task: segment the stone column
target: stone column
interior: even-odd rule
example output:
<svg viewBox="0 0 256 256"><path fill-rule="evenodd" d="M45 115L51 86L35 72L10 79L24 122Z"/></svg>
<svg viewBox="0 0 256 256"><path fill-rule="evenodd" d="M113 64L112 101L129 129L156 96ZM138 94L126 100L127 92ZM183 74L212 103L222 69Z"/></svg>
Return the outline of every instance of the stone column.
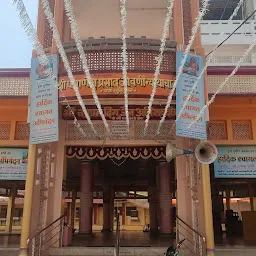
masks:
<svg viewBox="0 0 256 256"><path fill-rule="evenodd" d="M156 187L154 186L150 186L148 190L149 197L148 202L149 200L149 205L150 223L150 231L153 232L157 231L158 230L157 219L157 194Z"/></svg>
<svg viewBox="0 0 256 256"><path fill-rule="evenodd" d="M102 232L111 232L111 213L111 191L109 186L103 188L103 227Z"/></svg>
<svg viewBox="0 0 256 256"><path fill-rule="evenodd" d="M171 185L170 168L170 164L166 162L162 161L163 162L159 162L158 169L159 194L160 220L159 218L160 224L160 233L165 234L172 234L173 232L172 217L172 202Z"/></svg>
<svg viewBox="0 0 256 256"><path fill-rule="evenodd" d="M230 210L230 190L228 187L225 192L226 192L226 209L229 210Z"/></svg>
<svg viewBox="0 0 256 256"><path fill-rule="evenodd" d="M75 189L72 190L72 195L71 210L71 223L70 221L72 229L76 228L75 227L75 219L76 207L76 203L77 193Z"/></svg>
<svg viewBox="0 0 256 256"><path fill-rule="evenodd" d="M252 183L248 183L249 196L250 200L250 207L251 211L252 211L256 210L254 208L254 191L253 184Z"/></svg>
<svg viewBox="0 0 256 256"><path fill-rule="evenodd" d="M14 187L12 187L10 191L10 195L8 201L8 206L7 211L6 222L5 233L10 234L8 233L12 233L13 216L14 211L15 207L15 198L17 193L17 189Z"/></svg>
<svg viewBox="0 0 256 256"><path fill-rule="evenodd" d="M92 218L93 196L93 168L92 164L88 161L84 161L81 163L80 182L80 208L79 229L79 233L82 234L91 234L92 232Z"/></svg>

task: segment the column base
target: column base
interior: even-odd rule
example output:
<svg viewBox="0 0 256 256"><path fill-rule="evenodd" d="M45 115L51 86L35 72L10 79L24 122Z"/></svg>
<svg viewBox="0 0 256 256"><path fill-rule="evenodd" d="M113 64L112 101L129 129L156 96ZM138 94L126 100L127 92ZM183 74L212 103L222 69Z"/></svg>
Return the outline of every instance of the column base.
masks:
<svg viewBox="0 0 256 256"><path fill-rule="evenodd" d="M150 233L159 233L159 230L157 229L150 229Z"/></svg>
<svg viewBox="0 0 256 256"><path fill-rule="evenodd" d="M101 232L104 233L109 233L113 231L110 229L102 229Z"/></svg>

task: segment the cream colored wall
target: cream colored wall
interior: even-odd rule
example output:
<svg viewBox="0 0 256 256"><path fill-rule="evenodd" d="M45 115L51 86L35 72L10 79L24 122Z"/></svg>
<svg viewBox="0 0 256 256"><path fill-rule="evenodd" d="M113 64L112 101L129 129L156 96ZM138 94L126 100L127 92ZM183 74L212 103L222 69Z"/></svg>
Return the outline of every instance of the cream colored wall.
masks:
<svg viewBox="0 0 256 256"><path fill-rule="evenodd" d="M80 35L82 39L86 39L90 37L98 38L102 36L109 38L121 38L120 7L120 0L73 0L75 14L79 25ZM146 36L147 38L158 39L161 37L165 18L167 12L168 0L129 0L127 3L127 37L133 36L137 37ZM173 31L169 33L173 36Z"/></svg>
<svg viewBox="0 0 256 256"><path fill-rule="evenodd" d="M149 210L141 207L137 207L138 213L138 220L132 220L130 216L126 216L125 219L125 225L123 225L122 221L122 217L120 218L121 230L135 230L133 231L142 230L145 224L149 224ZM102 229L103 225L103 207L98 207L97 210L97 215L96 224L93 225L93 229L94 231L98 231ZM80 219L76 218L75 223L75 227L78 231L79 227L79 220ZM134 205L130 203L126 203L126 207L133 207ZM120 207L120 204L116 203L118 204L114 205ZM95 223L94 220L94 212L93 215L93 223ZM80 207L78 203L76 207ZM115 223L114 226L116 226Z"/></svg>

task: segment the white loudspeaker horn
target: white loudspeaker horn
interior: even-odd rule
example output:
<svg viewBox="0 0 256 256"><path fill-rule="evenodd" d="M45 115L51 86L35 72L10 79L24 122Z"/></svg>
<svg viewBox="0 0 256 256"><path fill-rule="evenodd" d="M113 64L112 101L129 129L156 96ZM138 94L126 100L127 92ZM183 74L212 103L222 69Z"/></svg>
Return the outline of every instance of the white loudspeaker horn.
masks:
<svg viewBox="0 0 256 256"><path fill-rule="evenodd" d="M212 143L207 141L206 142L202 142L196 146L195 151L194 153L196 158L200 163L205 164L209 164L213 163L216 159L218 155L218 151L216 146Z"/></svg>
<svg viewBox="0 0 256 256"><path fill-rule="evenodd" d="M166 148L166 158L167 162L172 162L170 161L178 156L182 155L193 154L193 152L191 151L186 150L178 148L174 146L170 143L167 143Z"/></svg>

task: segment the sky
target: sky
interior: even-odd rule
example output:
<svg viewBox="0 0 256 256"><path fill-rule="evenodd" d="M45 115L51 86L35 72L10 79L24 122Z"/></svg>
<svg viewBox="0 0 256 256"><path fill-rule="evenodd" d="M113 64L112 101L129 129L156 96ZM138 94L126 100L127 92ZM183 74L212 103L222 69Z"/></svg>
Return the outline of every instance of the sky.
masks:
<svg viewBox="0 0 256 256"><path fill-rule="evenodd" d="M1 0L0 9L0 64L0 68L26 68L30 67L32 51L32 43L28 40L26 35L21 26L18 14L15 8L9 0ZM38 0L23 0L26 7L27 11L34 26L36 26L38 6Z"/></svg>

